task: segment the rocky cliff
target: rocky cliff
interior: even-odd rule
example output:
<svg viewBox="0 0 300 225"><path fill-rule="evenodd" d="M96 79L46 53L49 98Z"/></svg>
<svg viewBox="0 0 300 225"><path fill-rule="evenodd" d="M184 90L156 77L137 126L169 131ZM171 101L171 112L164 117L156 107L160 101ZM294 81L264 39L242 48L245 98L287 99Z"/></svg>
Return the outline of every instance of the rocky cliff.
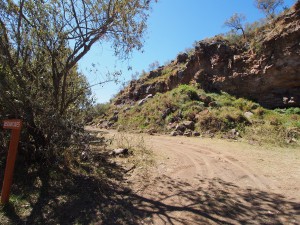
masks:
<svg viewBox="0 0 300 225"><path fill-rule="evenodd" d="M116 105L145 98L145 96L159 92L165 92L170 90L181 84L198 83L204 90L209 91L218 92L223 91L238 97L244 97L255 101L268 108L300 106L300 1L298 1L290 10L276 19L272 24L268 24L268 29L261 29L259 38L252 38L251 42L247 40L242 46L230 42L224 38L215 38L209 41L202 41L198 42L192 54L189 55L185 53L178 55L176 60L172 61L169 65L163 66L151 72L137 81L133 81L123 90L118 95L115 100Z"/></svg>

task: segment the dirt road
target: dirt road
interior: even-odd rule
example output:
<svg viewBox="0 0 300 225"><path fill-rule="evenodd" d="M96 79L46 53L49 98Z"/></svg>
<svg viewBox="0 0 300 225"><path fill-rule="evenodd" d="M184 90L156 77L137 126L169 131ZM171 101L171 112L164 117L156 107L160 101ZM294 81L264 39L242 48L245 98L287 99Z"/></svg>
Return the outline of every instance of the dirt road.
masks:
<svg viewBox="0 0 300 225"><path fill-rule="evenodd" d="M239 142L230 142L226 140L194 138L161 136L144 136L148 146L150 146L155 154L156 164L149 172L149 176L142 176L138 168L127 178L136 198L133 204L148 216L140 224L254 224L300 224L300 149L266 148Z"/></svg>

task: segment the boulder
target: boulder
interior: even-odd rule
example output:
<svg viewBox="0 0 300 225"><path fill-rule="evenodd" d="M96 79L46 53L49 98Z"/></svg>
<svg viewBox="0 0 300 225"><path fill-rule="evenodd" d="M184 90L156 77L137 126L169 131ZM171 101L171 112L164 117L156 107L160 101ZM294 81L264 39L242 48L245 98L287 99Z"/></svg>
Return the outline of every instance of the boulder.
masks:
<svg viewBox="0 0 300 225"><path fill-rule="evenodd" d="M98 124L97 123L97 127L104 128L106 129L108 126L109 122L105 120L104 120Z"/></svg>
<svg viewBox="0 0 300 225"><path fill-rule="evenodd" d="M195 127L195 123L192 121L185 121L182 123L187 129L194 130Z"/></svg>
<svg viewBox="0 0 300 225"><path fill-rule="evenodd" d="M244 116L249 120L252 118L254 114L251 112L246 112L245 111Z"/></svg>
<svg viewBox="0 0 300 225"><path fill-rule="evenodd" d="M239 132L235 129L233 129L228 132L226 133L228 134L221 136L224 138L229 139L233 139L236 140L239 136L240 138L240 136Z"/></svg>
<svg viewBox="0 0 300 225"><path fill-rule="evenodd" d="M110 118L109 121L112 122L117 122L118 120L118 115L116 114Z"/></svg>
<svg viewBox="0 0 300 225"><path fill-rule="evenodd" d="M176 131L172 131L170 134L170 136L177 136L178 134L178 132Z"/></svg>
<svg viewBox="0 0 300 225"><path fill-rule="evenodd" d="M175 131L179 131L184 132L186 130L186 126L183 125L183 124L179 124L175 127Z"/></svg>
<svg viewBox="0 0 300 225"><path fill-rule="evenodd" d="M185 131L183 135L187 137L191 137L192 135L192 131L190 130L186 130L188 131Z"/></svg>
<svg viewBox="0 0 300 225"><path fill-rule="evenodd" d="M154 70L152 72L151 70L147 76L148 79L152 79L157 77L161 75L160 71Z"/></svg>
<svg viewBox="0 0 300 225"><path fill-rule="evenodd" d="M110 152L110 155L115 155L113 156L120 155L128 155L129 151L127 148L117 148L119 149L115 149Z"/></svg>
<svg viewBox="0 0 300 225"><path fill-rule="evenodd" d="M187 53L183 53L181 54L180 54L177 56L176 63L185 63L186 62L188 58L188 54Z"/></svg>
<svg viewBox="0 0 300 225"><path fill-rule="evenodd" d="M195 137L199 137L201 134L198 132L195 131L191 134Z"/></svg>
<svg viewBox="0 0 300 225"><path fill-rule="evenodd" d="M169 123L167 126L168 131L169 130L172 130L176 128L177 124L175 123Z"/></svg>
<svg viewBox="0 0 300 225"><path fill-rule="evenodd" d="M180 136L181 136L185 133L179 130L178 132L177 130L177 134Z"/></svg>

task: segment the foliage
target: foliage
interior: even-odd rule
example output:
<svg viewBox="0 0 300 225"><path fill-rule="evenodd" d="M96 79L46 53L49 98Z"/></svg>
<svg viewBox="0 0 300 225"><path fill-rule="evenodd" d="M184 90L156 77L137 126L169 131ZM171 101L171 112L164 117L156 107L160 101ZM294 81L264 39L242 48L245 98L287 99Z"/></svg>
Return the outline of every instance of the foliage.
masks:
<svg viewBox="0 0 300 225"><path fill-rule="evenodd" d="M92 106L87 109L86 110L86 122L88 122L92 121L93 118L105 116L108 112L109 108L109 103L99 103Z"/></svg>
<svg viewBox="0 0 300 225"><path fill-rule="evenodd" d="M133 49L141 50L143 43L143 36L146 28L147 12L150 8L151 1L141 0L126 1L116 0L103 1L99 0L86 1L54 0L43 1L31 0L22 1L0 0L0 104L1 112L0 119L11 117L16 117L24 119L24 127L22 135L22 146L25 154L30 158L43 158L48 160L62 154L64 148L72 142L72 134L82 131L80 124L83 120L84 111L91 103L89 86L83 74L79 73L77 69L77 63L91 48L97 42L109 41L117 54L121 58L126 58ZM106 82L115 80L113 75L102 82Z"/></svg>
<svg viewBox="0 0 300 225"><path fill-rule="evenodd" d="M292 107L294 108L281 109L277 109L273 110L281 114L285 114L289 115L296 114L300 115L300 108L298 107Z"/></svg>
<svg viewBox="0 0 300 225"><path fill-rule="evenodd" d="M284 4L284 0L255 0L255 6L261 11L268 17L270 18L274 18L276 10L278 7L283 5Z"/></svg>
<svg viewBox="0 0 300 225"><path fill-rule="evenodd" d="M224 25L237 31L241 30L241 31L243 35L244 39L246 38L244 29L244 25L243 24L246 19L246 17L242 14L235 13L235 14L228 19L224 22Z"/></svg>
<svg viewBox="0 0 300 225"><path fill-rule="evenodd" d="M136 105L132 106L124 105L124 108L130 108L130 110L125 110L119 109L119 119L116 125L122 127L122 130L136 130L146 132L153 129L158 132L168 133L173 129L167 128L172 124L179 124L186 120L195 122L195 131L199 132L203 135L210 134L222 136L226 136L231 129L236 129L244 139L252 142L261 144L284 145L291 141L299 140L300 136L300 116L297 108L282 110L267 110L255 102L242 98L237 98L224 92L218 93L207 93L193 85L181 85L165 93L158 93L151 99L149 99L141 106ZM214 106L210 106L202 100L204 99L210 99L216 103ZM246 117L246 112L251 114L250 118ZM110 111L115 111L114 106L111 106ZM264 132L269 135L263 135Z"/></svg>
<svg viewBox="0 0 300 225"><path fill-rule="evenodd" d="M129 193L127 185L124 183L126 172L135 165L144 167L151 164L153 160L151 151L145 144L143 139L139 140L133 144L135 148L131 155L123 159L117 158L113 158L106 153L108 151L104 145L98 146L92 145L87 149L78 148L74 149L67 149L61 159L65 163L49 168L41 164L37 166L29 165L22 160L22 156L17 158L14 179L14 184L12 187L9 204L0 206L0 217L1 225L22 224L96 224L100 222L104 224L141 224L141 220L145 218L141 212L141 216L137 217L136 212L131 203L132 198L124 198L124 193ZM103 137L99 132L93 132L94 136L86 135L87 140L101 141ZM4 168L0 166L0 176L3 177ZM81 203L84 198L84 204ZM122 159L122 163L118 162Z"/></svg>
<svg viewBox="0 0 300 225"><path fill-rule="evenodd" d="M148 71L152 71L156 69L160 66L159 62L157 60L152 63L150 64L149 65L148 68L149 66Z"/></svg>
<svg viewBox="0 0 300 225"><path fill-rule="evenodd" d="M136 166L144 167L146 170L149 166L154 164L154 158L153 153L150 146L146 143L144 137L141 135L137 136L128 134L121 132L119 132L119 133L113 136L112 139L112 147L123 148L129 149L130 153L134 155L135 156L130 158L127 160Z"/></svg>

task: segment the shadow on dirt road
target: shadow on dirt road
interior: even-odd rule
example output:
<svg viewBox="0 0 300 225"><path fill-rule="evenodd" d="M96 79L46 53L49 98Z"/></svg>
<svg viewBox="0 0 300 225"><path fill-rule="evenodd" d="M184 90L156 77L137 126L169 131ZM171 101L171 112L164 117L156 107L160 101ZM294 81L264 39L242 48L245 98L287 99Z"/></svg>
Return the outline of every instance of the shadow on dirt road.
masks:
<svg viewBox="0 0 300 225"><path fill-rule="evenodd" d="M153 182L161 187L161 191L157 191L154 196L147 195L148 190L154 193L151 189L151 184L142 191L142 195L134 194L130 196L136 208L140 211L154 217L154 224L298 224L300 220L300 204L288 201L281 195L250 189L243 189L233 184L219 179L207 180L200 180L198 187L192 186L188 183L182 182L178 182L171 178L165 176ZM165 194L163 190L168 190L168 195ZM151 218L148 223L152 224Z"/></svg>
<svg viewBox="0 0 300 225"><path fill-rule="evenodd" d="M196 187L184 182L178 182L166 176L154 181L156 187L161 187L161 190L154 191L151 184L145 187L137 193L133 193L130 189L99 179L89 178L77 175L74 175L63 182L63 186L55 185L44 177L43 184L40 190L40 195L36 202L32 206L32 210L29 216L25 218L20 218L11 206L6 207L6 215L10 220L11 224L143 224L256 224L299 224L300 204L285 200L283 196L251 189L243 189L230 183L217 179L209 180L199 180L199 185ZM151 189L152 194L148 196L147 191ZM168 190L168 195L164 194L164 190ZM110 168L114 170L118 168Z"/></svg>

